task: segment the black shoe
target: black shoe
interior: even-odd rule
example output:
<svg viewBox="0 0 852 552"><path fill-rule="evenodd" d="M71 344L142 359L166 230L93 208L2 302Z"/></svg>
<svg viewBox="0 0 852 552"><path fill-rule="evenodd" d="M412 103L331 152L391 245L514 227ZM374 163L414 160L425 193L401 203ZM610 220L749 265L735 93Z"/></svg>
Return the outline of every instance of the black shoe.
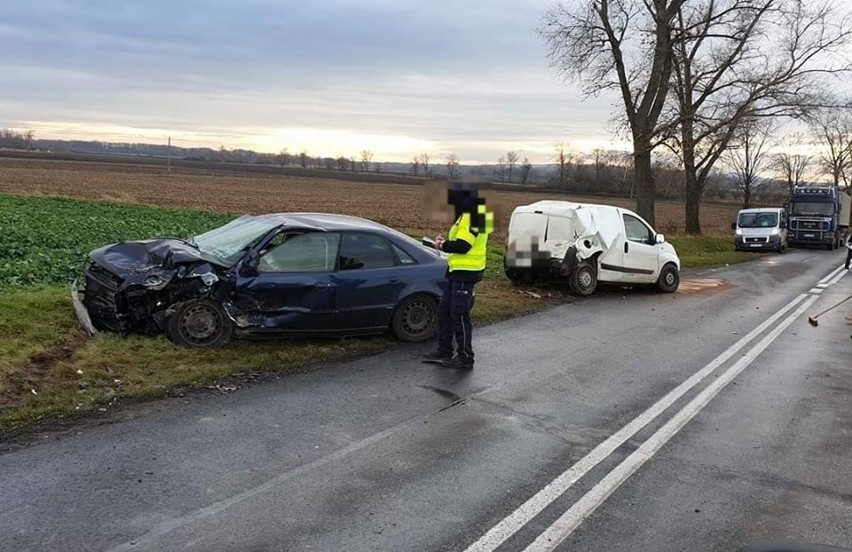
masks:
<svg viewBox="0 0 852 552"><path fill-rule="evenodd" d="M422 355L422 362L438 363L442 363L445 361L452 359L452 353L446 353L436 350L429 353Z"/></svg>
<svg viewBox="0 0 852 552"><path fill-rule="evenodd" d="M468 370L473 369L474 365L474 361L470 358L465 356L458 355L451 359L444 360L441 364L447 368Z"/></svg>

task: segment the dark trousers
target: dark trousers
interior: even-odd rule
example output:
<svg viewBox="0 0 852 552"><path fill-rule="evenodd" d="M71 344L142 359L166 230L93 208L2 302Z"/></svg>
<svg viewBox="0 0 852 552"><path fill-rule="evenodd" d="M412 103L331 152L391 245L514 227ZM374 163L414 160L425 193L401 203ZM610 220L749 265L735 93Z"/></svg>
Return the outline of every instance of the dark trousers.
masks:
<svg viewBox="0 0 852 552"><path fill-rule="evenodd" d="M438 308L438 351L450 355L453 351L453 337L456 342L458 355L469 358L472 362L474 356L472 345L472 324L470 314L473 301L475 282L454 281L450 279L445 292L442 296Z"/></svg>
<svg viewBox="0 0 852 552"><path fill-rule="evenodd" d="M845 264L845 268L848 269L850 268L850 262L852 262L852 249L847 248L847 254Z"/></svg>

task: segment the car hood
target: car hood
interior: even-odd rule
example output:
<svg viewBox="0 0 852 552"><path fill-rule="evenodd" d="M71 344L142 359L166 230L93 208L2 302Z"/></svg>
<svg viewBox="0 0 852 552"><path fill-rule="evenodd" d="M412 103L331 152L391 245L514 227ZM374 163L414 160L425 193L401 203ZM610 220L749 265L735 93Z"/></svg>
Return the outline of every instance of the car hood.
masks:
<svg viewBox="0 0 852 552"><path fill-rule="evenodd" d="M90 252L90 257L98 264L119 274L136 273L146 273L154 269L162 269L169 270L183 264L205 261L199 250L180 240L168 238L158 238L145 240L124 242L108 245Z"/></svg>

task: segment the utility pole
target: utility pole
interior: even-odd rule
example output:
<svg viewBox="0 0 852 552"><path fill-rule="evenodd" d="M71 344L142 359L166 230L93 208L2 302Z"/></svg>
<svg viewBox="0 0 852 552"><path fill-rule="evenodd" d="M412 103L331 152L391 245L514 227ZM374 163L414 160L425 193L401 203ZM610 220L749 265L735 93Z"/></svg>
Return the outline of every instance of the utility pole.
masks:
<svg viewBox="0 0 852 552"><path fill-rule="evenodd" d="M167 174L170 175L170 157L171 139L169 135L168 139L167 152Z"/></svg>

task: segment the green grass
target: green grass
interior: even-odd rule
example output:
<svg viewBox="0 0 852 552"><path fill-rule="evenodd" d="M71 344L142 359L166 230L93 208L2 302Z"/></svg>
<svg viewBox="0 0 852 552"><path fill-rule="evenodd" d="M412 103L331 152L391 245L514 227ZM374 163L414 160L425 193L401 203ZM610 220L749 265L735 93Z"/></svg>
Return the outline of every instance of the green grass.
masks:
<svg viewBox="0 0 852 552"><path fill-rule="evenodd" d="M89 250L116 241L166 235L189 236L214 228L233 218L227 215L55 198L28 198L0 195L0 430L25 426L38 419L68 416L106 408L116 400L159 397L178 390L208 386L239 374L266 373L288 374L313 369L325 362L387 350L395 343L386 337L339 340L285 340L266 342L235 342L222 350L202 351L176 347L164 338L126 337L102 334L90 339L81 334L72 308L67 283L78 270ZM490 243L485 279L478 287L473 319L479 325L533 311L566 300L565 286L514 288L502 274L503 243ZM756 256L734 252L730 238L675 236L671 239L687 269L742 261Z"/></svg>
<svg viewBox="0 0 852 552"><path fill-rule="evenodd" d="M715 266L723 266L727 264L733 264L755 259L766 254L750 252L734 251L733 237L719 236L673 235L666 238L675 248L681 261L682 269L697 269Z"/></svg>

